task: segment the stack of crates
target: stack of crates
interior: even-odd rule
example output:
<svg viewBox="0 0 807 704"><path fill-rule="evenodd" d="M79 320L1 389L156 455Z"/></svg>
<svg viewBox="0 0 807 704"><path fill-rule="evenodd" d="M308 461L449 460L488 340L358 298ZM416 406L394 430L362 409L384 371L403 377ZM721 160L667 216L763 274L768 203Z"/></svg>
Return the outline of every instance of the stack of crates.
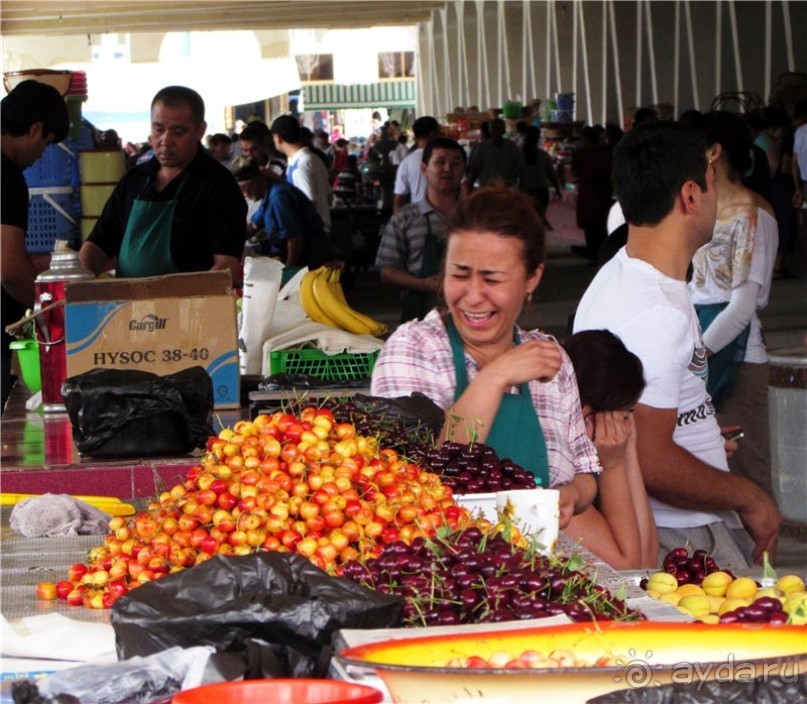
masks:
<svg viewBox="0 0 807 704"><path fill-rule="evenodd" d="M83 127L77 139L69 138L58 144L48 145L39 161L23 172L29 188L29 219L26 237L26 248L29 253L48 253L53 251L56 240L64 240L74 249L78 244L80 205L78 196L79 178L78 151L92 147L91 130L87 127Z"/></svg>

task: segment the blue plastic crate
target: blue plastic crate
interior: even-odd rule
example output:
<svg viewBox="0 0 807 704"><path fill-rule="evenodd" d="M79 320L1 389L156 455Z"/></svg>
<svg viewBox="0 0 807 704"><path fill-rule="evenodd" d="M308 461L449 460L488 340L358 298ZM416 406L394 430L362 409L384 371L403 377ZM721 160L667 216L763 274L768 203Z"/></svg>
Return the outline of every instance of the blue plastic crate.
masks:
<svg viewBox="0 0 807 704"><path fill-rule="evenodd" d="M78 224L74 215L74 208L75 192L68 187L49 189L37 189L32 192L29 202L29 215L28 228L26 234L26 248L29 253L46 253L53 252L55 240L66 240L70 246L76 246L78 234Z"/></svg>
<svg viewBox="0 0 807 704"><path fill-rule="evenodd" d="M49 145L44 151L42 156L36 163L24 170L23 174L29 188L41 188L70 186L77 187L79 182L78 150L92 148L92 138L90 128L84 127L78 139L67 139L58 144Z"/></svg>

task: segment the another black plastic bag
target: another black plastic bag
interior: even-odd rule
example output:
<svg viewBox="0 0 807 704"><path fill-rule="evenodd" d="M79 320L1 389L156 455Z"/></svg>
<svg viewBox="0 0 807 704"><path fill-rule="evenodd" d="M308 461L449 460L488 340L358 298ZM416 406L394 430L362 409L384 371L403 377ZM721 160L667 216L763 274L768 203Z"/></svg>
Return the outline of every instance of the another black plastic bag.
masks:
<svg viewBox="0 0 807 704"><path fill-rule="evenodd" d="M302 677L318 675L323 657L328 655L333 633L344 628L385 628L401 626L404 602L398 597L385 595L349 581L332 577L302 556L286 553L261 552L239 557L218 555L197 566L143 585L115 602L111 614L119 659L147 655L177 645L185 648L210 644L220 652L238 652L253 667L259 669L251 676Z"/></svg>
<svg viewBox="0 0 807 704"><path fill-rule="evenodd" d="M62 386L62 394L73 428L73 438L80 454L95 457L136 457L185 454L204 445L209 436L213 434L212 413L214 405L212 380L202 367L197 366L170 375L162 376L143 371L97 369L66 379Z"/></svg>

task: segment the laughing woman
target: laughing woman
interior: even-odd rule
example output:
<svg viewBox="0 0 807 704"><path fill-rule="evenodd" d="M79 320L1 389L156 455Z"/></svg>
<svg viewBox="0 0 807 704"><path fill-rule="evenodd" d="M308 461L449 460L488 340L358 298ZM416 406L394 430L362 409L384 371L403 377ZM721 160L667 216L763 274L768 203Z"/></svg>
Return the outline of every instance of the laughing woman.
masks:
<svg viewBox="0 0 807 704"><path fill-rule="evenodd" d="M569 358L554 338L536 330L524 331L515 323L540 281L544 270L544 230L542 220L527 195L505 187L480 188L459 204L446 226L447 239L442 292L446 308L434 308L422 321L401 325L385 344L372 375L372 394L385 397L401 397L420 391L447 412L440 439L467 442L473 439L491 445L500 457L508 457L532 472L540 486L560 489L561 528L590 505L596 492L595 474L600 470L596 450L586 433L575 376Z"/></svg>

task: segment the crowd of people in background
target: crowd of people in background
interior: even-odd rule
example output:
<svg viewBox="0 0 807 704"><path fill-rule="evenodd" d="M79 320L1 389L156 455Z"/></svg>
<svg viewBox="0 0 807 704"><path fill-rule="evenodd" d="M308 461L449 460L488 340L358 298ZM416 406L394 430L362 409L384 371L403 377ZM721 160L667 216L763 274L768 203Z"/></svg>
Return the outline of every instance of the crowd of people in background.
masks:
<svg viewBox="0 0 807 704"><path fill-rule="evenodd" d="M662 120L652 108L637 109L627 134L614 126L585 126L571 150L570 171L576 186L576 216L586 244L573 250L600 268L576 311L565 351L552 337L516 324L543 277L550 188L560 198L567 165L544 150L538 124L493 118L482 125L480 140L469 148L443 135L437 119L425 115L412 123L413 145L395 120L379 124L361 146L306 127L292 114L246 124L238 135L207 134L203 98L192 89L173 85L158 92L151 104L152 129L147 147L125 146L130 164L80 252L81 265L98 274L113 260L119 274L135 277L226 268L238 282L245 248L282 260L289 273L340 258L331 238L332 212L368 201L385 216L375 261L384 283L401 290L401 324L385 345L371 379L374 395L397 396L420 390L447 411L442 439L483 441L502 449L535 474L540 485L561 490L561 527L620 567L653 566L660 550L687 543L737 567L748 565L775 551L780 517L772 496L767 420L768 358L758 314L768 303L773 276L790 276L787 265L807 184L807 100L796 103L792 118L774 106L752 115L689 110L677 120ZM17 184L24 203L21 171L67 130L64 119L54 125L37 112L15 114L15 92L3 101L3 216L7 216L7 184ZM5 264L22 255L23 216L3 224L3 297L30 305L31 279L21 288ZM625 369L619 384L601 385L596 356ZM741 446L722 437L734 425L742 425L748 441ZM116 132L95 133L95 144L122 148Z"/></svg>

